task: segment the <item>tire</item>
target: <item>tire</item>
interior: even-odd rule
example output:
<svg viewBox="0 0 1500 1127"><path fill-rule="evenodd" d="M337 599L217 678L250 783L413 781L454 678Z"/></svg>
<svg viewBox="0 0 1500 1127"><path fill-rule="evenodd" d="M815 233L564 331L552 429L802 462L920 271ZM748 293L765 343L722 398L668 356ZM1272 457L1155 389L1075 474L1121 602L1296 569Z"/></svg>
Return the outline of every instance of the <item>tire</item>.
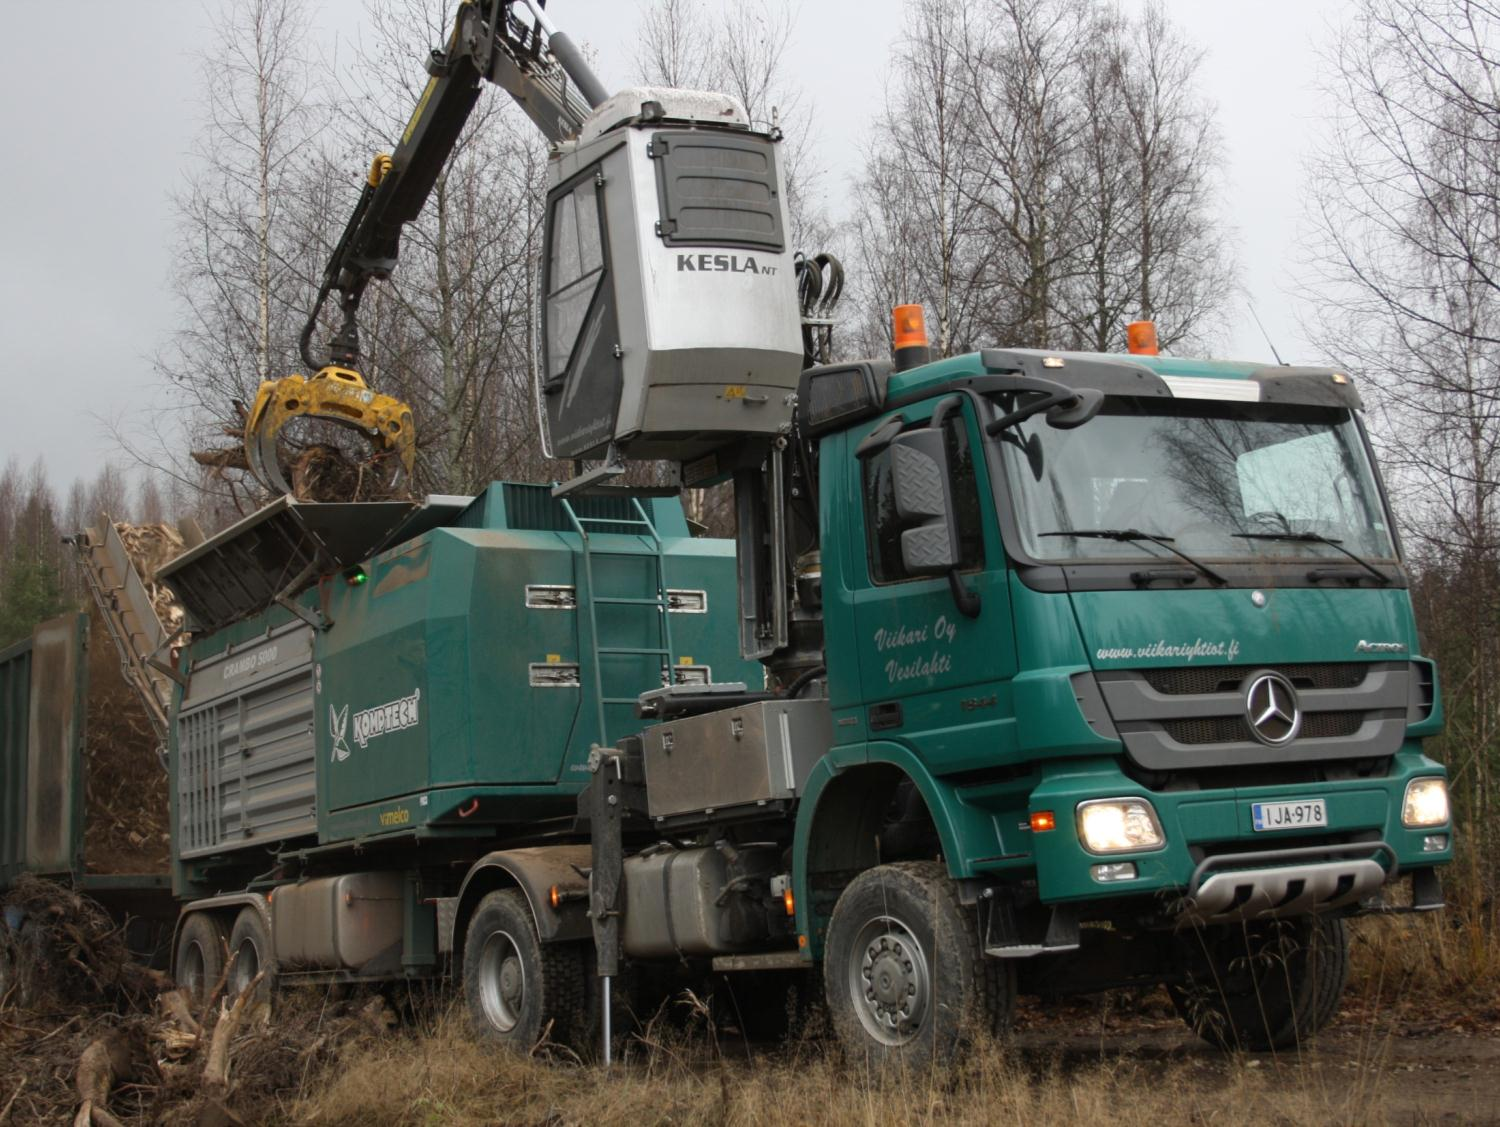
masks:
<svg viewBox="0 0 1500 1127"><path fill-rule="evenodd" d="M1204 929L1185 940L1186 982L1168 987L1174 1006L1188 1027L1210 1044L1226 1050L1266 1051L1293 1048L1309 1039L1335 1016L1348 975L1348 934L1341 919L1302 917L1291 920L1222 925Z"/></svg>
<svg viewBox="0 0 1500 1127"><path fill-rule="evenodd" d="M1337 1014L1348 979L1350 966L1348 928L1343 918L1321 919L1316 933L1315 966L1317 992L1309 1035L1316 1034L1327 1026Z"/></svg>
<svg viewBox="0 0 1500 1127"><path fill-rule="evenodd" d="M227 939L223 926L215 917L203 912L193 912L185 919L179 932L173 965L175 979L180 988L187 990L190 1002L194 1008L201 1009L208 1004L210 992L215 988L223 971Z"/></svg>
<svg viewBox="0 0 1500 1127"><path fill-rule="evenodd" d="M264 974L249 1000L255 1002L269 1001L275 986L274 954L268 930L261 914L255 906L246 906L237 916L229 940L229 951L232 963L226 988L229 998L235 998L260 974Z"/></svg>
<svg viewBox="0 0 1500 1127"><path fill-rule="evenodd" d="M468 926L463 958L463 990L472 1028L476 1036L491 1043L526 1052L545 1039L572 1047L578 1034L586 1035L585 976L580 943L541 945L528 902L517 888L488 893L478 905Z"/></svg>
<svg viewBox="0 0 1500 1127"><path fill-rule="evenodd" d="M844 1050L857 1065L922 1069L948 1059L963 1040L976 1033L1002 1035L1008 1028L1015 995L1014 969L1007 963L983 956L974 919L958 900L958 891L940 862L904 862L879 866L862 873L844 889L831 915L824 958L824 982L831 1021Z"/></svg>

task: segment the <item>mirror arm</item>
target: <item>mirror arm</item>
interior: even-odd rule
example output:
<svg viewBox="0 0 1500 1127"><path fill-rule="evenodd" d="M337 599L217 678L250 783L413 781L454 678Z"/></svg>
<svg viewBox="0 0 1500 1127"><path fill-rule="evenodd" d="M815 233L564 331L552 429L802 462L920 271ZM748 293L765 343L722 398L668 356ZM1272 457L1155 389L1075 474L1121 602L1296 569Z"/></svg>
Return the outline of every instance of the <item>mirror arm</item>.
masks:
<svg viewBox="0 0 1500 1127"><path fill-rule="evenodd" d="M1043 397L1015 409L987 424L985 428L986 433L992 437L1017 424L1038 414L1058 406L1077 402L1077 393L1069 389L1060 388L1056 391L1048 392Z"/></svg>
<svg viewBox="0 0 1500 1127"><path fill-rule="evenodd" d="M979 617L981 610L981 598L979 594L969 589L963 582L959 571L956 567L949 570L948 577L951 592L957 608L966 618L975 619Z"/></svg>

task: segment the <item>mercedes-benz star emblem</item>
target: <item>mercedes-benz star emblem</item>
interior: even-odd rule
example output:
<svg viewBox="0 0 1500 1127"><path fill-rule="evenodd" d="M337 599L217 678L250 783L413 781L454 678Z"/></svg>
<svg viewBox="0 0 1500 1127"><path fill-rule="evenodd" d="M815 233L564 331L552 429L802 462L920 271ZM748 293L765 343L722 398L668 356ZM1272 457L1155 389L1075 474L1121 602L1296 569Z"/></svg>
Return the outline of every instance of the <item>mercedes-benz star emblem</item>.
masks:
<svg viewBox="0 0 1500 1127"><path fill-rule="evenodd" d="M1300 730L1301 714L1295 690L1291 683L1281 674L1267 671L1253 676L1246 691L1246 717L1252 732L1262 743L1272 746L1282 746L1293 740Z"/></svg>

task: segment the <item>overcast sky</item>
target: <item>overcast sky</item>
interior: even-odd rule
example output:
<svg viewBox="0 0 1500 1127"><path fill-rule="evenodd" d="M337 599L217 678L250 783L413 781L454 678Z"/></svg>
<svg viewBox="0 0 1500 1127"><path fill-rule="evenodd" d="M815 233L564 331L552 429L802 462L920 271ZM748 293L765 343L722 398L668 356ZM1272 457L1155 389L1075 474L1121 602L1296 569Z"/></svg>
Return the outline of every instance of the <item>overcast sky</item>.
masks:
<svg viewBox="0 0 1500 1127"><path fill-rule="evenodd" d="M58 491L109 461L127 461L109 432L118 423L138 430L164 398L150 359L174 328L177 311L171 293L172 192L182 184L199 121L200 53L206 48L213 0L87 0L67 8L49 0L0 0L0 104L7 108L3 171L0 176L0 380L7 393L0 417L0 461L44 459ZM1286 361L1312 360L1287 290L1296 278L1303 166L1318 126L1317 51L1348 6L1345 0L1257 0L1256 4L1199 0L1167 0L1173 19L1205 52L1201 90L1218 106L1228 165L1223 215L1235 228L1244 286ZM825 149L830 211L843 215L847 179L856 169L872 111L884 96L886 58L902 27L903 6L893 0L804 0L788 65L805 83ZM595 47L605 85L615 87L629 79L637 5L631 0L550 0L553 21ZM360 0L314 0L322 40L354 40L360 31ZM1235 302L1225 356L1269 360L1269 351L1243 303Z"/></svg>

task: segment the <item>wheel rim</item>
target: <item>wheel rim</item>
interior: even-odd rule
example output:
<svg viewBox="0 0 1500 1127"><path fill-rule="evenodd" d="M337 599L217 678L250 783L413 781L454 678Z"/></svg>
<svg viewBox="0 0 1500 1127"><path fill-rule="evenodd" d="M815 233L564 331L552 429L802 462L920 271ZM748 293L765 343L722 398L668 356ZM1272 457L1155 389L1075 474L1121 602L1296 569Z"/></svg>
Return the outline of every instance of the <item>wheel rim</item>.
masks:
<svg viewBox="0 0 1500 1127"><path fill-rule="evenodd" d="M928 1011L931 994L931 979L927 961L921 945L909 927L895 917L879 916L866 923L855 938L848 970L848 985L853 1006L867 1032L884 1045L902 1045L913 1039L922 1027Z"/></svg>
<svg viewBox="0 0 1500 1127"><path fill-rule="evenodd" d="M200 944L195 941L190 943L184 952L179 967L179 981L195 998L203 989L205 974L204 954Z"/></svg>
<svg viewBox="0 0 1500 1127"><path fill-rule="evenodd" d="M260 962L257 948L252 938L245 938L237 949L232 987L237 995L254 980L260 969Z"/></svg>
<svg viewBox="0 0 1500 1127"><path fill-rule="evenodd" d="M478 982L480 998L485 1016L492 1026L500 1032L511 1032L519 1022L526 989L525 969L516 944L508 933L499 930L486 938L478 964Z"/></svg>

